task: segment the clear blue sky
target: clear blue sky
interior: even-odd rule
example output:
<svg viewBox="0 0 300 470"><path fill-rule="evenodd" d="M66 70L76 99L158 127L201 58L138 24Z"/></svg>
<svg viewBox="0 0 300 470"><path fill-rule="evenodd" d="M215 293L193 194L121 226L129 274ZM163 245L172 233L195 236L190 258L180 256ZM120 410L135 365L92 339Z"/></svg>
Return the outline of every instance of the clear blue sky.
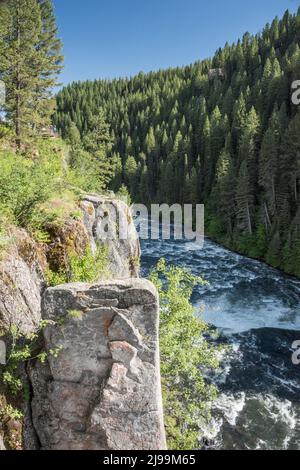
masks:
<svg viewBox="0 0 300 470"><path fill-rule="evenodd" d="M271 22L276 15L281 16L287 8L294 12L300 4L300 0L82 0L54 0L60 33L64 43L65 69L60 80L65 83L73 81L98 78L112 78L122 76L131 76L141 71L147 71L174 66L186 65L198 60L211 56L217 48L224 45L226 41L231 42L235 41L247 31L254 33L260 31L267 22Z"/></svg>

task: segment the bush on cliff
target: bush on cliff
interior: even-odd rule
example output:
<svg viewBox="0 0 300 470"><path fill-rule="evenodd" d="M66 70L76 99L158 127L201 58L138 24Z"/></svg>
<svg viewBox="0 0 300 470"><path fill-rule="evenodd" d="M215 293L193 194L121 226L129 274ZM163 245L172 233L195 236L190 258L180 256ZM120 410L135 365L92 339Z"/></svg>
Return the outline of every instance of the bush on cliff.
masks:
<svg viewBox="0 0 300 470"><path fill-rule="evenodd" d="M69 164L69 148L60 138L54 139L37 139L26 149L21 153L17 153L13 146L12 140L8 141L0 140L0 232L5 230L9 225L16 225L24 228L39 242L48 242L47 231L51 225L63 224L67 218L77 219L81 213L78 206L79 196L89 189L104 189L96 177L90 178L91 187L86 187L86 181L90 176L89 172L83 176L81 169L72 168Z"/></svg>
<svg viewBox="0 0 300 470"><path fill-rule="evenodd" d="M103 245L99 245L94 254L91 248L87 246L83 254L79 255L75 253L70 254L66 260L66 266L62 267L59 272L55 272L48 269L46 274L47 280L50 286L54 286L72 282L78 282L93 283L109 277L108 256L108 249Z"/></svg>
<svg viewBox="0 0 300 470"><path fill-rule="evenodd" d="M59 188L59 181L62 176L61 163L60 157L57 151L53 151L51 158L48 158L48 154L40 154L37 158L19 155L11 150L0 150L0 212L4 216L11 222L21 226L26 226L32 217L34 211L38 205L48 200Z"/></svg>
<svg viewBox="0 0 300 470"><path fill-rule="evenodd" d="M188 270L173 266L167 266L165 260L162 259L149 277L159 290L161 308L160 321L160 345L162 385L166 429L169 449L182 450L198 449L202 447L203 429L208 427L211 419L211 406L217 395L217 389L205 379L205 373L210 369L216 369L219 363L216 350L209 343L206 338L209 333L209 327L200 317L195 315L195 310L190 301L193 289L199 283L206 284L201 278L193 276Z"/></svg>

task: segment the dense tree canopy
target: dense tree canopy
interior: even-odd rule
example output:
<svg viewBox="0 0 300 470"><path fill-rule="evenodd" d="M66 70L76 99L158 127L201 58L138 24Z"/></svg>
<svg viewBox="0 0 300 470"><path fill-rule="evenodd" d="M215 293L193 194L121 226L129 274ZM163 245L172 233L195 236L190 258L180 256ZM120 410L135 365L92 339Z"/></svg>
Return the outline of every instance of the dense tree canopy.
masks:
<svg viewBox="0 0 300 470"><path fill-rule="evenodd" d="M241 41L218 50L213 58L189 66L146 74L141 73L132 79L72 83L57 95L58 110L54 118L63 136L67 136L71 124L75 125L84 140L92 129L94 116L102 108L109 123L114 144L111 151L118 163L119 177L114 180L117 186L125 183L131 191L133 199L139 202L206 202L207 232L230 246L254 256L263 258L272 264L299 275L299 246L300 116L298 109L291 101L291 83L300 77L300 11L294 16L287 11L281 21L277 18L258 35L245 34Z"/></svg>

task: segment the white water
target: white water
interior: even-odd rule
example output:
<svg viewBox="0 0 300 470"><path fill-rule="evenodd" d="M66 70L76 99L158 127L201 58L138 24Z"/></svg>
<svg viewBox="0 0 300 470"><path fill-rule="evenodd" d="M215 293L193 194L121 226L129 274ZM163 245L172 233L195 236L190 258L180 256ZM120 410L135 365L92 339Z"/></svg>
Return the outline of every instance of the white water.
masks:
<svg viewBox="0 0 300 470"><path fill-rule="evenodd" d="M284 275L266 265L231 252L206 239L204 247L201 251L191 243L172 241L143 241L142 246L142 266L145 276L160 258L165 257L168 262L190 268L194 274L201 275L209 282L209 286L197 287L193 295L193 303L198 308L205 305L204 317L206 321L220 329L223 341L227 342L231 348L222 361L222 369L215 379L220 389L220 397L215 405L213 425L206 433L215 448L234 449L300 449L300 366L293 365L291 358L292 353L291 346L294 340L300 340L300 281Z"/></svg>

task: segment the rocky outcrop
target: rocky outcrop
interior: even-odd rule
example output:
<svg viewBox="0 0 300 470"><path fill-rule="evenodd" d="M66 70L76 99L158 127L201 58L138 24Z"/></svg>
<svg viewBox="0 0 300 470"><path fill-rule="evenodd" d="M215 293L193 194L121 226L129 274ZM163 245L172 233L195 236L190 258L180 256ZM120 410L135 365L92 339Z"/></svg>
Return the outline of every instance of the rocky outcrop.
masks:
<svg viewBox="0 0 300 470"><path fill-rule="evenodd" d="M19 330L25 334L33 331L38 327L41 317L41 293L43 282L42 266L44 266L46 262L44 255L38 246L24 230L20 230L14 229L11 235L12 242L0 264L0 329L4 333L13 325L18 326Z"/></svg>
<svg viewBox="0 0 300 470"><path fill-rule="evenodd" d="M129 207L123 201L111 198L89 195L82 199L81 206L84 216L83 221L89 235L93 248L100 242L107 246L110 262L110 271L113 277L120 279L127 279L133 277L138 277L139 273L140 246L138 236Z"/></svg>
<svg viewBox="0 0 300 470"><path fill-rule="evenodd" d="M75 220L72 218L67 218L63 223L51 225L47 227L47 232L51 241L45 245L45 250L48 266L54 272L58 272L62 270L67 270L69 266L69 257L74 254L81 256L84 254L88 244L93 245L93 240L88 233L82 220Z"/></svg>
<svg viewBox="0 0 300 470"><path fill-rule="evenodd" d="M96 285L74 284L51 288L46 291L43 302L43 317L52 323L44 331L45 350L50 354L45 364L37 363L31 368L30 375L33 390L32 411L34 427L43 449L82 449L99 450L166 449L161 399L158 342L158 300L156 290L152 284L145 280L136 279L124 281L106 281ZM57 348L62 348L57 358L51 356L51 352Z"/></svg>
<svg viewBox="0 0 300 470"><path fill-rule="evenodd" d="M129 208L124 202L110 198L88 195L79 203L84 217L71 217L62 224L48 228L50 243L38 245L24 230L12 229L10 244L0 262L0 336L4 336L13 324L24 334L36 331L42 318L49 320L50 324L43 332L40 345L48 355L44 364L37 361L21 369L27 390L33 390L30 403L13 403L23 409L24 417L19 434L23 437L26 449L94 449L113 450L162 449L166 448L161 397L158 336L158 319L159 313L157 291L149 281L138 279L139 270L140 244ZM88 243L94 251L99 242L107 246L110 264L111 281L99 281L96 285L70 284L46 289L44 275L49 266L55 273L67 267L69 254L83 254ZM0 431L0 448L11 440L4 430L4 445ZM22 444L19 438L17 448L21 448ZM57 358L54 352L61 348Z"/></svg>
<svg viewBox="0 0 300 470"><path fill-rule="evenodd" d="M11 325L17 325L24 334L35 330L41 319L41 291L45 285L43 272L48 265L54 272L66 267L67 258L69 253L82 255L89 242L94 251L98 242L107 246L110 263L109 268L112 278L123 279L139 277L140 244L131 215L130 210L124 202L114 199L90 195L83 198L80 206L83 213L82 220L67 219L64 224L47 228L52 241L46 245L40 245L34 242L25 230L13 229L10 238L11 245L7 250L5 256L0 262L0 333L8 330ZM120 239L119 233L125 225L126 237ZM109 234L105 236L106 226Z"/></svg>

